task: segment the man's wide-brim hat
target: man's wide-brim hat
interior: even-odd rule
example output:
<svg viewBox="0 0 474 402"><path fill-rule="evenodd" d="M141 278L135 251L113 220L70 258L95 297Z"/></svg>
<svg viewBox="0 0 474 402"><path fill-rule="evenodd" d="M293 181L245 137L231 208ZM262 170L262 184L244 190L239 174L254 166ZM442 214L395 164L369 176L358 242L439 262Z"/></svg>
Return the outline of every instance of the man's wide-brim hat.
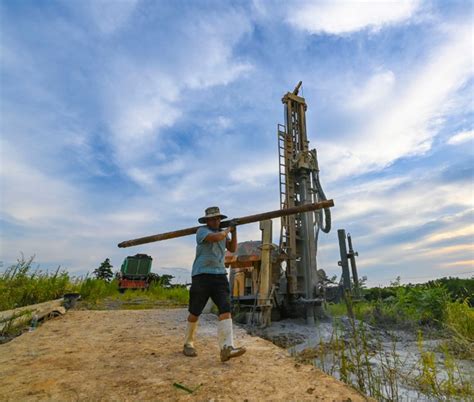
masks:
<svg viewBox="0 0 474 402"><path fill-rule="evenodd" d="M222 214L221 215L219 208L216 206L212 207L210 207L205 210L205 216L202 217L198 219L198 222L201 223L206 223L206 222L208 218L219 217L222 219L226 219L228 217Z"/></svg>

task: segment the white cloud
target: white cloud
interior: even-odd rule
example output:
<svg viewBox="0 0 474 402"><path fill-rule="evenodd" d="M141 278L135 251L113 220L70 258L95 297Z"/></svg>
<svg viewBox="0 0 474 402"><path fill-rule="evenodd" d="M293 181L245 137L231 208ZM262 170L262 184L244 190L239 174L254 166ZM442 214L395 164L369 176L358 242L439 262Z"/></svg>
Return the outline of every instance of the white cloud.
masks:
<svg viewBox="0 0 474 402"><path fill-rule="evenodd" d="M470 236L474 236L474 224L471 223L453 230L449 230L439 231L435 233L428 235L424 240L425 242L430 243L459 237Z"/></svg>
<svg viewBox="0 0 474 402"><path fill-rule="evenodd" d="M48 33L40 39L53 37L58 41L45 52L25 41L24 46L11 45L4 68L12 78L12 90L23 89L22 94L2 103L2 135L17 148L2 148L2 216L7 228L2 234L2 261L12 261L20 250L28 255L36 252L38 261L59 262L75 273L94 269L107 256L117 269L125 255L144 252L154 256L153 270L163 267L190 267L194 257L194 238L190 237L119 250L115 244L124 240L196 225L206 206L217 203L228 216L242 216L278 208L277 154L257 152L267 137L274 146L274 126L260 129L277 105L267 101L289 77L278 66L283 48L289 56L287 44L302 52L302 62L288 73L315 77L332 66L331 60L322 60L313 75L307 64L313 54L305 48L307 38L275 25L275 15L283 13L264 2L253 3L260 11L255 37L262 41L240 41L252 32L252 17L241 6L187 13L191 4L160 25L139 25L161 14L159 8L145 17L134 8L104 11L103 20L87 18L78 20L58 19L73 32L50 29L50 22L34 28ZM401 50L403 65L384 52L377 53L381 62L364 81L359 78L367 66L342 67L346 73L342 113L359 117L351 132L332 135L330 142L317 142L324 184L330 182L332 189L326 193L335 200L333 232L328 236L320 234L320 267L338 272L337 228L344 227L353 234L362 275L394 277L412 270L431 272L443 266L456 267L468 261L464 247L447 248L434 257L428 253L438 243L465 242L470 233L451 212L472 207L472 188L460 182L437 183L420 171L369 181L362 177L349 183L328 180L380 169L405 155L418 155L428 149L444 118L457 108L455 93L467 81L471 45L460 27L448 33L440 47L425 50L426 57L409 62L410 50ZM373 18L361 13L358 22L341 20L341 27L326 28L341 33L362 29L377 30L389 24L407 21L419 13L415 10L404 19L377 12ZM239 240L258 240L260 233L258 224L239 227ZM423 231L415 241L399 241L405 231L411 233L434 222L433 232ZM333 81L323 83L333 99L341 93L334 83L342 73L330 70ZM59 50L72 45L78 56L67 66ZM256 61L256 75L246 75L254 67L234 53L236 49ZM268 39L269 32L274 39L291 41L276 50ZM120 176L125 172L143 188L138 189ZM193 143L174 127L178 124L190 133ZM274 220L274 241L278 242L279 220ZM83 92L74 85L78 82L91 83ZM20 45L29 32L14 36ZM451 138L450 143L464 140L468 134ZM322 8L342 7L324 2ZM388 239L387 244L376 244L381 237ZM72 100L71 93L75 87L79 90ZM420 247L407 248L418 240ZM192 112L196 121L185 119ZM101 157L113 159L102 164ZM165 9L172 15L175 6ZM52 89L50 82L61 83ZM433 39L440 33L437 26ZM97 63L90 62L97 55Z"/></svg>
<svg viewBox="0 0 474 402"><path fill-rule="evenodd" d="M351 97L348 103L348 107L357 111L361 111L369 109L380 108L385 100L390 97L390 96L395 84L395 74L391 71L383 71L374 75L364 84L362 88L358 88L352 92Z"/></svg>
<svg viewBox="0 0 474 402"><path fill-rule="evenodd" d="M232 170L229 177L235 182L243 186L247 185L254 186L262 186L267 179L271 177L275 177L278 173L278 160L276 156L267 158L262 160L253 160L235 167Z"/></svg>
<svg viewBox="0 0 474 402"><path fill-rule="evenodd" d="M192 96L194 91L231 83L253 68L249 63L234 59L233 48L243 35L250 31L250 23L245 15L232 11L220 14L218 19L212 20L211 16L199 16L193 24L184 23L181 35L157 45L157 50L162 46L166 46L167 61L155 54L147 55L146 59L137 58L135 53L113 57L106 75L106 82L103 88L103 102L107 123L113 136L108 140L114 151L115 161L121 169L139 184L150 185L154 179L154 175L149 173L150 167L150 157L154 159L167 159L168 155L158 148L158 142L160 130L174 125L182 116L187 96ZM217 121L219 130L230 127L231 121L225 116L220 116ZM147 173L142 170L143 160L147 160ZM185 18L180 16L181 21Z"/></svg>
<svg viewBox="0 0 474 402"><path fill-rule="evenodd" d="M0 146L2 156L0 173L1 211L1 219L14 229L0 230L0 250L1 260L7 264L15 261L21 251L28 256L36 253L36 260L44 268L55 268L54 264L60 264L73 273L91 271L106 257L110 257L115 265L121 264L123 257L136 251L132 249L118 249L115 244L127 239L139 237L173 228L181 213L180 206L167 197L154 194L146 196L128 196L125 202L115 202L103 194L102 203L106 208L100 208L94 204L93 196L86 189L71 183L66 179L32 166L24 159L21 151L13 145L2 140ZM164 246L154 264L157 268L165 264L169 266L189 266L194 254L194 248L188 244L190 239L177 239L171 248ZM153 244L140 248L156 257L157 245ZM178 249L179 256L173 253Z"/></svg>
<svg viewBox="0 0 474 402"><path fill-rule="evenodd" d="M402 228L413 228L431 221L437 221L443 218L443 212L446 208L456 206L465 210L472 208L472 190L462 182L441 182L434 179L431 175L436 173L431 170L424 173L417 171L391 179L382 179L369 181L359 186L355 186L351 189L338 190L334 195L337 207L333 214L336 221L349 223L364 220L366 224L373 225L373 229L379 234L389 233ZM446 226L445 231L455 230Z"/></svg>
<svg viewBox="0 0 474 402"><path fill-rule="evenodd" d="M0 144L2 156L0 175L2 189L2 213L6 214L9 218L17 222L38 227L50 223L51 218L62 216L67 216L77 205L78 193L73 186L57 178L53 178L28 165L22 161L22 153L17 151L6 142L2 140Z"/></svg>
<svg viewBox="0 0 474 402"><path fill-rule="evenodd" d="M146 154L151 153L157 130L173 125L180 115L180 111L176 104L179 97L179 90L168 75L161 73L159 69L143 66L130 60L115 59L107 80L104 85L104 92L103 103L112 136L109 140L112 147L115 151L115 158L121 167L126 169L133 179L140 178L136 173L135 162Z"/></svg>
<svg viewBox="0 0 474 402"><path fill-rule="evenodd" d="M419 7L420 1L416 0L388 1L334 1L325 0L321 1L308 1L295 3L291 4L288 21L292 26L310 33L323 33L339 35L359 31L365 29L370 29L376 31L388 25L398 24L408 20L412 17Z"/></svg>
<svg viewBox="0 0 474 402"><path fill-rule="evenodd" d="M471 131L463 131L456 134L450 137L447 142L450 145L457 145L474 140L474 130L469 130Z"/></svg>
<svg viewBox="0 0 474 402"><path fill-rule="evenodd" d="M101 32L104 34L111 34L123 27L131 16L137 6L138 0L91 0L82 5L87 8L92 18Z"/></svg>
<svg viewBox="0 0 474 402"><path fill-rule="evenodd" d="M330 194L335 200L335 206L332 210L333 230L328 236L320 235L321 246L319 256L321 267L326 268L332 273L340 274L340 269L334 265L339 258L339 251L337 247L336 229L343 228L352 233L355 248L359 253L358 266L360 275L368 275L372 284L385 283L399 275L403 277L448 275L455 272L446 265L471 257L474 250L473 246L466 246L467 237L472 234L472 189L464 182L448 182L438 181L440 171L412 171L396 177L373 179L357 185L339 186ZM440 247L444 247L442 251L436 252ZM448 244L440 245L445 240ZM383 272L378 271L383 266ZM452 212L453 208L459 212Z"/></svg>
<svg viewBox="0 0 474 402"><path fill-rule="evenodd" d="M387 96L374 96L373 82L381 81L379 72L365 84L366 91L352 97L372 100L379 99L372 107L367 109L360 125L352 128L350 138L333 136L330 143L326 142L320 145L320 153L323 166L334 166L329 172L332 178L361 174L365 172L382 169L402 157L421 155L430 149L433 138L442 126L445 116L456 108L457 90L461 88L473 74L472 65L472 48L473 42L470 25L463 25L452 29L446 41L439 47L433 50L427 60L403 80L397 80L397 87L388 91L382 90ZM349 108L358 102L351 97L346 102Z"/></svg>

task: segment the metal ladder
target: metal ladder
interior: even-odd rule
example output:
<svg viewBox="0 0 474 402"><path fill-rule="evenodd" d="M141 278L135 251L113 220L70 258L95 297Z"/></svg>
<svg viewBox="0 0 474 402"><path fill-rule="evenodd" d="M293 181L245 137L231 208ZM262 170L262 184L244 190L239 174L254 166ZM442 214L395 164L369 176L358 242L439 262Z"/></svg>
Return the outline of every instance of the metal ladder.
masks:
<svg viewBox="0 0 474 402"><path fill-rule="evenodd" d="M285 155L286 133L286 128L283 124L278 124L278 141L279 163L279 180L280 202L280 208L282 209L287 208L287 186L286 163ZM282 222L280 229L280 241L279 246L281 250L286 251L288 246L287 239L287 232L285 222L287 220L283 217Z"/></svg>

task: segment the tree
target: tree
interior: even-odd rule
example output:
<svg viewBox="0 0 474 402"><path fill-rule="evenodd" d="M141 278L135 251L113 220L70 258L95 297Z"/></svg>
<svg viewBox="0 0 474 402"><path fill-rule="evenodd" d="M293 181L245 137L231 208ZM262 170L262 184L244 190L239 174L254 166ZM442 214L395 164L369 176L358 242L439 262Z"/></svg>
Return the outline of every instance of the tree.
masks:
<svg viewBox="0 0 474 402"><path fill-rule="evenodd" d="M167 274L160 275L155 273L150 273L148 277L148 281L151 283L155 283L163 287L172 287L171 281L174 277L174 276Z"/></svg>
<svg viewBox="0 0 474 402"><path fill-rule="evenodd" d="M96 268L93 272L97 279L101 279L106 281L109 282L113 277L114 276L112 270L113 266L110 264L110 260L111 259L107 258L101 263L100 267Z"/></svg>

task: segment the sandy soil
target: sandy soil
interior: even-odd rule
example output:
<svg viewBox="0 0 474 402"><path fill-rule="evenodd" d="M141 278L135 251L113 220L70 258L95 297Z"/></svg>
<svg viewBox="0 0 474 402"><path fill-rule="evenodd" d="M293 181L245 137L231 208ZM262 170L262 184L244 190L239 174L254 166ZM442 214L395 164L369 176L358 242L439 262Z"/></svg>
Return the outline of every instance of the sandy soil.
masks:
<svg viewBox="0 0 474 402"><path fill-rule="evenodd" d="M189 358L181 353L186 313L186 309L162 309L158 310L84 311L70 311L64 316L45 323L33 332L27 333L0 347L0 400L13 401L46 400L81 401L204 400L285 400L363 401L367 400L351 388L311 366L297 364L287 353L270 342L247 334L243 329L235 326L236 344L246 346L248 350L245 355L224 363L220 363L216 336L217 328L215 315L202 315L197 342L199 357ZM199 388L191 394L174 386L175 382L191 389Z"/></svg>

